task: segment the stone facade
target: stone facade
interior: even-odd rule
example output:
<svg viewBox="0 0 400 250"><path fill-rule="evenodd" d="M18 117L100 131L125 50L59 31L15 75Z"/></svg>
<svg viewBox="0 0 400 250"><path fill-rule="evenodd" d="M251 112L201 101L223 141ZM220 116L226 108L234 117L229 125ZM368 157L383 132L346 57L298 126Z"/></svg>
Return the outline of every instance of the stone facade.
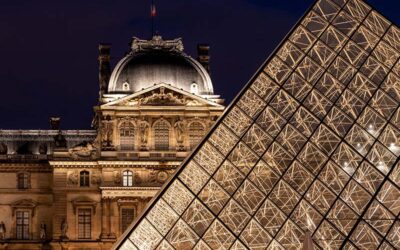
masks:
<svg viewBox="0 0 400 250"><path fill-rule="evenodd" d="M123 83L124 91L110 89L107 83L122 78L118 75L119 67L128 72L135 70L119 63L111 76L109 70L109 45L100 45L100 93L99 104L94 107L93 130L59 130L59 120L52 119L52 130L0 130L0 249L109 249L116 240L140 213L168 179L174 174L175 170L206 133L224 110L223 100L212 93L212 86L208 75L202 76L206 71L199 62L192 64L201 69L197 79L206 79L199 86L200 94L197 87L191 92L195 81L176 84L157 80L137 91L128 91L136 87ZM191 63L195 61L183 53L183 45L180 39L165 41L158 36L149 41L137 39L133 41L129 61L134 61L137 56L151 52L153 60L159 53L170 54ZM168 70L174 67L175 61L163 61L161 66L167 71L161 73L169 74ZM185 80L191 76L185 67L177 65L177 72L183 72ZM158 65L153 65L153 70L159 72ZM190 86L182 87L183 83Z"/></svg>

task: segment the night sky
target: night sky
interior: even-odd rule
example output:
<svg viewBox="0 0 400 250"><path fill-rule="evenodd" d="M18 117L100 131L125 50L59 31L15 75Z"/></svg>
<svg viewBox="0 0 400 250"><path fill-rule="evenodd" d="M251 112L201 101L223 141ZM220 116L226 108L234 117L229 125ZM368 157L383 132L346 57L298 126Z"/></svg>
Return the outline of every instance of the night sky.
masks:
<svg viewBox="0 0 400 250"><path fill-rule="evenodd" d="M98 93L98 42L112 43L112 66L129 50L128 44L133 36L148 39L152 35L149 16L151 0L0 0L0 82L1 90L0 113L0 129L49 129L49 116L62 116L62 129L89 129L93 115L93 106L97 103ZM186 52L196 58L196 43L209 43L211 47L211 69L215 93L222 95L228 104L288 32L305 11L314 1L308 0L155 0L157 10L156 29L166 40L182 36ZM396 23L400 25L400 0L370 0L369 3Z"/></svg>

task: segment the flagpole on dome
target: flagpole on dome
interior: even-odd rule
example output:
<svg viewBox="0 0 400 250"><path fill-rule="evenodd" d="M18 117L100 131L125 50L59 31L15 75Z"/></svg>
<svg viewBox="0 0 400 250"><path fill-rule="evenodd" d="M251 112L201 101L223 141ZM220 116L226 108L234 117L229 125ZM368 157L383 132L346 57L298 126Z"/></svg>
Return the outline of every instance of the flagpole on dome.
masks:
<svg viewBox="0 0 400 250"><path fill-rule="evenodd" d="M155 18L157 15L156 7L154 3L154 0L152 0L151 5L150 13L151 15L151 35L153 38L154 34L154 28Z"/></svg>

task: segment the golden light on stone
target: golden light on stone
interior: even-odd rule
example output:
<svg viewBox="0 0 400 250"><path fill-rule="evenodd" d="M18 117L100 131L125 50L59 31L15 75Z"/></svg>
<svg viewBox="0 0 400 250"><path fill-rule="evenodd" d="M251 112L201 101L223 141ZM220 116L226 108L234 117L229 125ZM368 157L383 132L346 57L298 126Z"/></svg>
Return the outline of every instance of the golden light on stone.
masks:
<svg viewBox="0 0 400 250"><path fill-rule="evenodd" d="M400 210L400 165L395 148L400 126L400 52L399 29L361 0L318 0L299 22L273 55L266 62L194 152L188 158L146 211L129 230L126 238L121 238L114 249L301 249L306 239L316 249L400 249L398 214Z"/></svg>

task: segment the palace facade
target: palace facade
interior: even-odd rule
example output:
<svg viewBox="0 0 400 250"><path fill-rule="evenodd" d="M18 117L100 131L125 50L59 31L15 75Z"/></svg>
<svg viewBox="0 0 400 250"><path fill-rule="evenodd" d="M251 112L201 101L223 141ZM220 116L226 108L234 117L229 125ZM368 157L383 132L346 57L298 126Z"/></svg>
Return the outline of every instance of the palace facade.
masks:
<svg viewBox="0 0 400 250"><path fill-rule="evenodd" d="M224 110L223 100L214 93L209 71L209 45L199 45L197 61L184 53L182 39L164 40L158 34L149 40L133 38L129 53L117 63L112 73L110 63L110 46L106 44L99 45L99 103L94 108L93 130L60 130L60 118L50 118L51 130L0 130L0 249L108 249L142 211L147 204L174 172L176 168L207 132Z"/></svg>

